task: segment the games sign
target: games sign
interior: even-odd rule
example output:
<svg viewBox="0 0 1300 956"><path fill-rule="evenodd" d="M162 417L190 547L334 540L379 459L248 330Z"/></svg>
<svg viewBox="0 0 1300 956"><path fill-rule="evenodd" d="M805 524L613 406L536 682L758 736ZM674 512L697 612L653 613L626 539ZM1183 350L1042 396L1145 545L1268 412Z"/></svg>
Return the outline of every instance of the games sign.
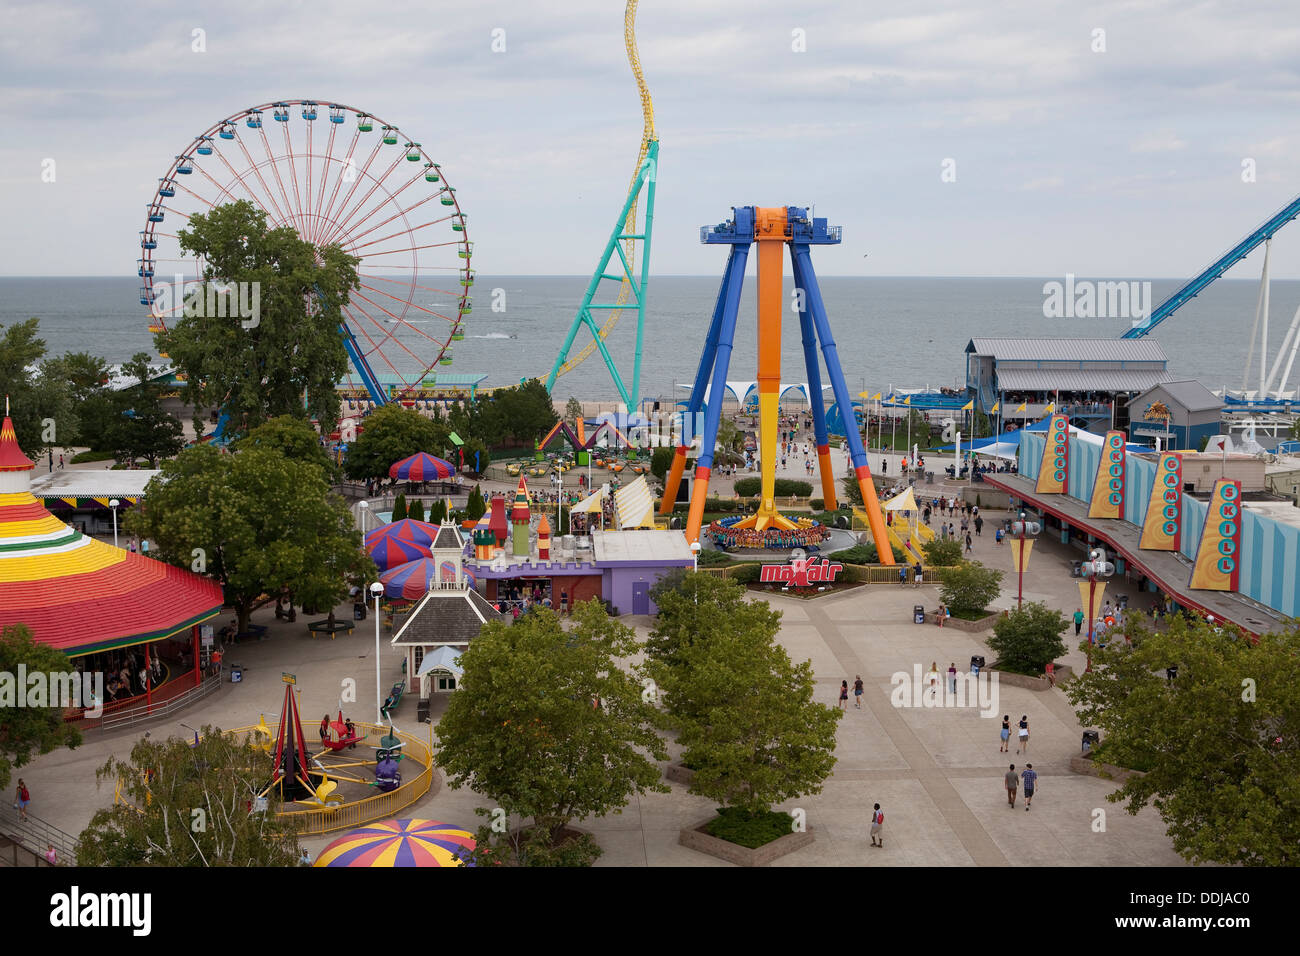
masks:
<svg viewBox="0 0 1300 956"><path fill-rule="evenodd" d="M834 582L838 573L843 570L843 564L831 563L824 558L819 561L802 558L793 558L788 565L761 565L759 583L781 583L796 587L806 587L816 584L826 584Z"/></svg>
<svg viewBox="0 0 1300 956"><path fill-rule="evenodd" d="M1036 483L1036 492L1046 494L1065 494L1067 490L1069 457L1069 418L1063 414L1053 414L1047 429L1045 445Z"/></svg>
<svg viewBox="0 0 1300 956"><path fill-rule="evenodd" d="M1139 545L1141 549L1176 551L1180 548L1182 513L1182 464L1180 456L1175 453L1163 453L1159 458Z"/></svg>

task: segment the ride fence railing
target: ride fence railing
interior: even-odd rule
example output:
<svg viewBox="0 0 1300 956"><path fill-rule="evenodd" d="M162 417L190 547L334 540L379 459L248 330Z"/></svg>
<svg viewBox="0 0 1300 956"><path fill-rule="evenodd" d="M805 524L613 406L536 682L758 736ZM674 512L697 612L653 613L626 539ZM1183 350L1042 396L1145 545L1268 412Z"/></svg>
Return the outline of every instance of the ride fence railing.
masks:
<svg viewBox="0 0 1300 956"><path fill-rule="evenodd" d="M57 865L75 865L78 842L76 837L29 813L24 819L11 805L0 806L0 835L5 836L19 848L37 856L38 862L34 864L19 861L20 857L13 846L0 849L0 866L11 865L48 865L44 855L51 844L56 850Z"/></svg>
<svg viewBox="0 0 1300 956"><path fill-rule="evenodd" d="M142 700L125 709L114 712L106 712L101 718L84 718L82 729L109 731L124 729L171 715L214 693L222 685L222 674L212 674L205 677L200 683L164 701L149 705Z"/></svg>
<svg viewBox="0 0 1300 956"><path fill-rule="evenodd" d="M892 584L899 585L899 568L906 568L906 580L909 585L913 583L912 565L900 564L892 566L880 565L863 565L840 562L846 575L838 580L845 583ZM755 572L742 570L755 567L763 562L746 562L722 567L700 567L698 572L729 579L741 574L750 576ZM946 568L926 565L923 570L923 583L942 583ZM779 590L784 582L762 582L772 590ZM781 556L774 555L771 564L785 563ZM755 577L746 583L761 583Z"/></svg>
<svg viewBox="0 0 1300 956"><path fill-rule="evenodd" d="M298 836L317 835L354 827L377 820L388 819L427 794L432 784L434 771L430 740L400 731L393 731L403 744L402 752L405 757L423 765L423 770L413 778L405 779L396 789L342 805L305 809L282 810L279 815L298 824ZM356 729L365 730L366 736L359 744L377 746L381 737L390 734L389 726L355 720ZM255 724L224 732L238 739L257 730Z"/></svg>

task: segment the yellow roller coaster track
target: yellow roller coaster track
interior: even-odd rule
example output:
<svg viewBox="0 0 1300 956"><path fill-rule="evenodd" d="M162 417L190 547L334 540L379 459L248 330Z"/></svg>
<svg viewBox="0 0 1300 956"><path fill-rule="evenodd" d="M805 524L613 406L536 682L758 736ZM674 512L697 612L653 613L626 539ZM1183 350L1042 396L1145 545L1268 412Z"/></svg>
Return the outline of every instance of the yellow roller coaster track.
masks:
<svg viewBox="0 0 1300 956"><path fill-rule="evenodd" d="M625 44L628 60L635 78L641 101L643 113L643 134L628 193L636 189L637 175L645 159L650 142L656 139L653 104L643 73L636 44L635 21L638 0L627 0L625 11ZM597 349L597 341L594 337L576 354L558 368L557 377L575 369ZM622 314L622 309L610 310L606 320L599 332L599 338L603 340L615 328ZM638 204L635 200L629 209L625 224L624 232L635 233ZM624 277L618 294L617 303L620 307L626 304L632 291L630 281ZM636 239L627 239L624 243L624 250L628 264L634 262Z"/></svg>

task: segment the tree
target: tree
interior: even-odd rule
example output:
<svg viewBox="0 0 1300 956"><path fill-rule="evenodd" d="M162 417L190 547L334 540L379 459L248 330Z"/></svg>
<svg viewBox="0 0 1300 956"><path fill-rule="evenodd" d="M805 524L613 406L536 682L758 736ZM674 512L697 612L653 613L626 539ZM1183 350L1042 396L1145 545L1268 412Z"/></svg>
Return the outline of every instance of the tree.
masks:
<svg viewBox="0 0 1300 956"><path fill-rule="evenodd" d="M928 565L946 567L961 564L963 550L961 542L955 539L935 538L921 546Z"/></svg>
<svg viewBox="0 0 1300 956"><path fill-rule="evenodd" d="M988 415L981 409L974 409L972 417L972 433L969 437L972 439L978 439L988 437L992 435L993 428Z"/></svg>
<svg viewBox="0 0 1300 956"><path fill-rule="evenodd" d="M715 462L726 465L733 464L742 464L744 460L744 434L731 419L724 416L720 417L715 454Z"/></svg>
<svg viewBox="0 0 1300 956"><path fill-rule="evenodd" d="M998 667L1009 671L1040 676L1049 662L1066 653L1067 648L1060 635L1067 629L1067 621L1062 613L1038 601L1020 605L1007 616L999 618L994 625L994 635L987 640L988 645L998 656Z"/></svg>
<svg viewBox="0 0 1300 956"><path fill-rule="evenodd" d="M570 396L567 400L564 415L564 421L572 428L576 430L578 422L583 419L583 407L581 402L577 398Z"/></svg>
<svg viewBox="0 0 1300 956"><path fill-rule="evenodd" d="M1067 693L1084 725L1100 728L1106 762L1141 770L1107 797L1113 802L1125 802L1130 815L1153 803L1166 825L1176 851L1191 863L1284 867L1300 863L1300 684L1295 678L1300 631L1266 634L1255 643L1234 629L1174 616L1167 630L1152 632L1135 614L1124 621L1132 646L1118 640L1090 648L1094 668L1070 683ZM1169 681L1164 670L1176 664L1177 676Z"/></svg>
<svg viewBox="0 0 1300 956"><path fill-rule="evenodd" d="M650 465L650 472L657 478L661 484L665 482L675 454L675 448L667 446L662 446L654 449L651 454Z"/></svg>
<svg viewBox="0 0 1300 956"><path fill-rule="evenodd" d="M467 499L466 518L477 521L486 513L486 504L480 486L476 484Z"/></svg>
<svg viewBox="0 0 1300 956"><path fill-rule="evenodd" d="M863 501L861 489L857 479L854 475L850 474L842 477L841 482L843 502L854 506L863 507Z"/></svg>
<svg viewBox="0 0 1300 956"><path fill-rule="evenodd" d="M299 414L306 396L307 411L328 434L339 419L339 400L335 385L347 372L348 359L339 327L352 289L356 288L359 258L346 254L339 245L316 246L301 238L293 226L268 227L266 213L244 199L192 215L178 234L181 248L204 261L204 284L192 292L184 304L185 315L156 337L157 347L187 376L186 401L198 408L221 406L230 416L232 430L240 434L275 416ZM237 307L241 300L257 312L245 317ZM238 288L228 294L212 294L219 288Z"/></svg>
<svg viewBox="0 0 1300 956"><path fill-rule="evenodd" d="M110 427L119 413L116 400L117 394L108 390L108 368L103 359L85 352L65 353L62 357L46 359L42 364L42 370L50 380L59 382L66 391L78 413L78 430L76 435L59 435L64 443L81 444L97 451L107 451L105 441Z"/></svg>
<svg viewBox="0 0 1300 956"><path fill-rule="evenodd" d="M619 811L633 794L668 791L653 760L667 759L664 744L652 728L653 706L642 698L642 683L617 663L640 650L633 631L608 615L598 600L576 604L568 631L551 609L538 609L509 624L497 621L487 623L459 659L464 676L438 725L438 762L453 790L468 785L509 813L532 819L557 844L567 822Z"/></svg>
<svg viewBox="0 0 1300 956"><path fill-rule="evenodd" d="M653 679L662 684L667 673L678 668L684 648L694 643L723 620L748 629L766 627L774 613L765 602L745 601L746 588L723 577L675 568L663 576L648 592L658 608L658 615L646 643L647 669ZM670 700L668 705L671 712L681 702Z"/></svg>
<svg viewBox="0 0 1300 956"><path fill-rule="evenodd" d="M438 499L431 504L428 512L428 516L425 520L432 524L439 524L448 517L449 511L446 499Z"/></svg>
<svg viewBox="0 0 1300 956"><path fill-rule="evenodd" d="M205 572L222 583L226 599L236 610L239 628L245 631L251 611L266 601L262 595L279 596L284 588L306 607L333 607L346 597L349 579L377 577L374 564L361 548L361 539L345 501L331 493L320 470L312 463L290 460L272 448L251 448L234 455L223 454L208 444L192 447L162 466L162 474L149 482L146 505L127 516L127 530L158 543L151 555L178 566Z"/></svg>
<svg viewBox="0 0 1300 956"><path fill-rule="evenodd" d="M67 385L49 364L40 364L46 349L44 340L37 338L39 319L32 318L9 326L0 337L0 390L11 399L9 414L13 422L19 446L34 462L54 447L72 443L79 431L78 411Z"/></svg>
<svg viewBox="0 0 1300 956"><path fill-rule="evenodd" d="M114 393L111 405L114 413L105 432L102 443L107 450L113 451L118 460L133 463L139 458L146 458L151 468L156 467L159 459L174 456L184 445L183 428L180 422L164 411L161 404L161 386L151 379L148 353L137 353L123 367L124 374L138 379L138 384Z"/></svg>
<svg viewBox="0 0 1300 956"><path fill-rule="evenodd" d="M810 661L794 665L785 650L775 642L782 616L762 602L744 602L739 586L709 587L697 573L685 578L685 589L664 594L667 604L648 645L647 669L663 693L672 726L677 727L683 762L695 771L689 792L712 798L725 807L736 807L751 819L770 811L774 804L798 796L820 792L835 763L836 726L842 712L815 700L815 679ZM701 584L698 605L690 592ZM697 628L692 625L707 620L708 626Z"/></svg>
<svg viewBox="0 0 1300 956"><path fill-rule="evenodd" d="M441 457L449 443L450 431L446 425L424 417L417 412L395 403L390 403L370 413L365 420L364 428L349 446L344 465L345 474L351 479L360 480L388 478L391 465L420 451Z"/></svg>
<svg viewBox="0 0 1300 956"><path fill-rule="evenodd" d="M406 495L400 492L395 496L393 509L390 518L394 522L408 518L409 514L405 496Z"/></svg>
<svg viewBox="0 0 1300 956"><path fill-rule="evenodd" d="M449 413L449 424L463 439L477 438L489 447L508 445L533 447L558 420L550 394L539 380L533 379L517 386L498 388L478 397L474 402L455 407ZM472 465L472 457L467 449L467 464Z"/></svg>
<svg viewBox="0 0 1300 956"><path fill-rule="evenodd" d="M120 784L126 801L97 811L79 839L77 865L87 867L159 866L168 867L285 867L297 864L299 851L293 820L277 815L278 800L270 796L265 810L257 809L253 798L269 781L271 766L265 752L205 725L197 744L178 737L140 739L131 750L129 761L111 757L95 774L104 787Z"/></svg>
<svg viewBox="0 0 1300 956"><path fill-rule="evenodd" d="M461 448L464 458L465 466L469 468L474 475L482 475L486 470L491 460L491 455L487 445L477 437L471 436L464 439Z"/></svg>
<svg viewBox="0 0 1300 956"><path fill-rule="evenodd" d="M15 679L21 665L27 674L63 674L72 671L68 658L60 651L35 641L30 630L22 624L6 626L0 633L0 791L9 786L13 769L23 767L34 755L49 753L59 747L75 748L83 741L80 731L64 720L63 706L24 706L38 701L27 701L27 686L18 686ZM13 682L5 689L6 677ZM16 698L19 694L24 695L21 701Z"/></svg>
<svg viewBox="0 0 1300 956"><path fill-rule="evenodd" d="M944 602L953 613L982 614L998 595L1004 571L991 569L978 562L965 561L955 566L946 569L941 586L941 595Z"/></svg>
<svg viewBox="0 0 1300 956"><path fill-rule="evenodd" d="M251 430L245 436L234 443L233 448L237 451L260 448L271 449L289 459L311 463L318 467L329 481L336 477L337 467L323 445L315 428L304 418L291 415L282 415L271 419Z"/></svg>
<svg viewBox="0 0 1300 956"><path fill-rule="evenodd" d="M407 516L410 520L425 522L424 506L422 500L417 498L410 505L408 509Z"/></svg>

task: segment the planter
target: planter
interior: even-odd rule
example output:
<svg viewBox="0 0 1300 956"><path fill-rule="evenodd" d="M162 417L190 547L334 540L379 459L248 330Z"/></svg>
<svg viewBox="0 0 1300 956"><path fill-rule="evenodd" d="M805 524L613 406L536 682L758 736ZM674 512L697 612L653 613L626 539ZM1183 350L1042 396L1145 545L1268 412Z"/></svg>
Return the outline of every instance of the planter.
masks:
<svg viewBox="0 0 1300 956"><path fill-rule="evenodd" d="M995 613L973 621L959 618L955 616L948 617L944 624L944 628L952 628L969 633L974 633L991 629L998 618L999 614ZM937 612L927 612L927 620L932 624L937 624Z"/></svg>
<svg viewBox="0 0 1300 956"><path fill-rule="evenodd" d="M1130 770L1113 765L1097 762L1087 756L1077 755L1070 759L1069 769L1075 773L1092 776L1122 784L1126 783L1131 778L1144 776L1144 772Z"/></svg>
<svg viewBox="0 0 1300 956"><path fill-rule="evenodd" d="M665 771L665 778L671 782L675 783L679 783L689 787L693 780L695 771L678 762L669 765Z"/></svg>
<svg viewBox="0 0 1300 956"><path fill-rule="evenodd" d="M996 662L987 668L988 672L998 674L1000 684L1038 691L1050 690L1052 686L1045 676L1031 676L998 669ZM1067 682L1073 677L1073 672L1069 665L1057 664L1055 670L1057 687Z"/></svg>
<svg viewBox="0 0 1300 956"><path fill-rule="evenodd" d="M774 860L814 843L813 827L809 827L803 832L792 832L757 848L751 849L715 837L705 831L705 827L718 817L712 816L695 825L680 830L679 845L714 856L739 866L766 866Z"/></svg>

